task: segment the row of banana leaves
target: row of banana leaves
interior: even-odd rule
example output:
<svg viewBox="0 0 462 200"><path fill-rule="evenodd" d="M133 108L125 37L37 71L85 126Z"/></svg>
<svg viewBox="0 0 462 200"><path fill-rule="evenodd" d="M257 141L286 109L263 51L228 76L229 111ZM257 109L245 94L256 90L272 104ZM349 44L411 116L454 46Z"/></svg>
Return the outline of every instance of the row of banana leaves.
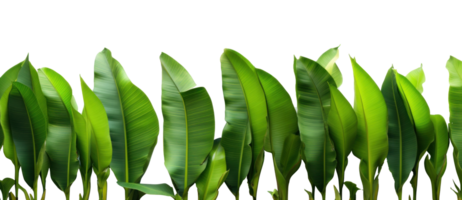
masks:
<svg viewBox="0 0 462 200"><path fill-rule="evenodd" d="M221 138L215 139L215 118L211 99L205 87L198 87L189 73L182 65L164 52L160 56L162 71L162 97L164 161L173 185L163 184L141 183L156 145L159 131L158 117L150 101L143 91L132 83L121 65L107 48L97 54L94 66L94 86L93 91L81 77L81 89L84 105L80 113L69 84L60 74L49 68L35 69L28 58L7 70L0 79L0 100L1 142L5 156L14 164L15 178L6 178L0 182L3 199L17 199L20 190L27 200L46 199L46 179L49 173L53 182L69 200L72 184L80 171L83 187L79 200L89 200L92 173L96 175L99 200L107 200L107 180L112 172L125 192L125 200L137 200L146 195L165 195L177 200L187 200L189 190L195 183L200 200L213 200L218 198L218 189L225 183L237 200L242 182L247 179L250 196L257 200L258 185L266 151L272 156L277 188L269 193L274 200L289 200L289 180L304 162L311 188L307 190L308 198L313 199L317 189L324 200L328 191L326 187L336 172L338 177L338 189L334 185L335 199L342 200L344 184L349 190L349 199L354 200L359 189L355 183L345 181L345 171L351 151L360 161L359 169L364 200L376 200L379 192L379 175L386 159L394 180L394 186L398 199L402 199L403 187L409 178L413 188L412 199L417 200L419 161L424 158L425 169L431 181L433 200L439 199L442 178L447 166L447 153L450 141L454 148L453 157L458 176L462 177L462 158L458 151L462 145L462 61L451 56L446 66L450 74L449 107L451 112L449 127L441 115L431 115L429 107L422 95L425 76L421 66L404 76L391 66L380 88L354 58L350 58L354 75L354 106L350 104L339 89L344 79L336 63L339 53L338 47L327 50L316 61L305 57L294 58L293 66L296 82L296 108L287 90L271 74L255 67L244 56L233 50L225 49L220 59L221 64L226 123ZM19 184L20 170L29 191ZM458 199L462 199L462 192L456 184L454 191ZM39 180L42 187L42 194L38 194Z"/></svg>

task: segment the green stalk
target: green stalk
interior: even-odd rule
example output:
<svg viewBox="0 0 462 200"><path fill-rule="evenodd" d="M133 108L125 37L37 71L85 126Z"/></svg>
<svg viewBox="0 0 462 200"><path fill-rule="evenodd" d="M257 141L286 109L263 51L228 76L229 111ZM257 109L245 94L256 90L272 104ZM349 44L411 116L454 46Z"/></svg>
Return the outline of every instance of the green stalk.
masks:
<svg viewBox="0 0 462 200"><path fill-rule="evenodd" d="M413 188L413 200L417 200L417 188L418 176L418 172L419 164L417 161L415 168L413 170L413 176L410 182L411 182L411 184Z"/></svg>
<svg viewBox="0 0 462 200"><path fill-rule="evenodd" d="M66 200L70 200L70 187L69 187L64 191L66 199Z"/></svg>
<svg viewBox="0 0 462 200"><path fill-rule="evenodd" d="M14 162L15 168L15 195L16 199L19 199L18 193L19 189L19 169L20 167L18 162L17 159L15 164Z"/></svg>
<svg viewBox="0 0 462 200"><path fill-rule="evenodd" d="M105 180L101 181L103 180L98 180L98 187L99 199L102 200L106 200L107 198L107 181Z"/></svg>

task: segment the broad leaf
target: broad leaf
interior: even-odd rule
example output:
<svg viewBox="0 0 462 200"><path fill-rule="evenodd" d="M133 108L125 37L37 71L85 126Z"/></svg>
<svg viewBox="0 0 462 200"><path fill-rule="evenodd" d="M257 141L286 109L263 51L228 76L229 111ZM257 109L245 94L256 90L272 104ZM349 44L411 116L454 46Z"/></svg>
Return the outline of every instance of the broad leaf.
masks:
<svg viewBox="0 0 462 200"><path fill-rule="evenodd" d="M75 124L74 125L77 136L77 150L79 157L79 173L80 171L83 187L83 196L81 200L89 200L92 169L90 154L91 150L91 130L86 118L80 114L77 110L73 109L73 113L74 119Z"/></svg>
<svg viewBox="0 0 462 200"><path fill-rule="evenodd" d="M298 117L298 124L300 131L300 137L303 144L302 153L303 151L303 157L311 185L316 187L324 196L326 192L326 186L333 177L335 172L336 164L336 153L332 142L330 138L327 119L328 111L326 108L331 104L329 84L335 85L334 81L327 71L320 65L314 61L304 57L300 57L297 61L296 68L297 68L296 77L296 88L298 95L297 101Z"/></svg>
<svg viewBox="0 0 462 200"><path fill-rule="evenodd" d="M110 134L108 119L105 109L102 103L99 99L87 85L81 77L81 83L82 93L85 105L83 114L86 121L87 130L90 134L90 156L93 169L98 178L98 188L100 199L106 199L107 179L109 176L110 170L109 170L113 152Z"/></svg>
<svg viewBox="0 0 462 200"><path fill-rule="evenodd" d="M229 171L227 169L225 153L224 149L220 143L221 139L217 139L214 141L214 145L208 156L208 160L206 168L196 182L197 187L199 196L199 200L213 200L217 199L218 195L218 190L226 179Z"/></svg>
<svg viewBox="0 0 462 200"><path fill-rule="evenodd" d="M151 103L146 95L136 86L129 79L120 63L112 57L111 51L105 49L96 56L94 69L95 71L94 88L94 92L103 104L109 120L110 136L112 143L112 153L111 168L119 182L128 182L139 183L147 168L153 151L156 144L159 128L157 116ZM126 196L130 192L126 190Z"/></svg>
<svg viewBox="0 0 462 200"><path fill-rule="evenodd" d="M145 195L143 194L156 195L168 196L174 198L175 198L175 195L173 191L173 188L166 184L145 184L133 183L121 182L117 182L119 185L125 188L136 190L140 191L142 194L141 196Z"/></svg>
<svg viewBox="0 0 462 200"><path fill-rule="evenodd" d="M364 199L366 200L370 199L375 200L375 191L378 191L378 173L375 172L379 169L379 173L384 161L387 156L388 150L387 121L387 107L383 96L379 88L373 80L361 66L357 63L355 59L351 58L351 62L353 67L355 92L355 98L354 107L358 121L358 132L356 141L353 147L353 154L361 160L360 167L360 172L364 190Z"/></svg>
<svg viewBox="0 0 462 200"><path fill-rule="evenodd" d="M317 63L318 63L326 69L335 81L337 87L340 87L343 81L343 78L340 70L335 62L336 62L339 56L339 52L338 48L340 47L334 47L336 48L332 48L325 52L318 58Z"/></svg>
<svg viewBox="0 0 462 200"><path fill-rule="evenodd" d="M29 186L35 189L41 169L41 164L39 164L39 157L43 157L45 155L40 153L42 148L44 145L47 133L47 122L38 103L37 99L32 90L27 86L19 82L15 82L9 95L8 112L8 117L10 132L14 142L19 162L23 166L22 170L24 179Z"/></svg>
<svg viewBox="0 0 462 200"><path fill-rule="evenodd" d="M334 85L329 85L330 89L331 99L331 104L328 116L329 133L331 137L335 147L337 164L336 168L339 181L339 185L340 195L342 195L345 173L346 168L348 163L348 157L352 150L354 142L356 141L357 129L357 118L353 108L346 98L343 95Z"/></svg>
<svg viewBox="0 0 462 200"><path fill-rule="evenodd" d="M76 144L76 134L73 109L71 105L72 89L66 80L56 72L48 68L41 68L39 71L40 82L42 87L43 92L47 100L48 114L48 134L46 140L46 151L50 159L50 168L51 178L58 188L68 194L71 185L76 177L79 164L78 163Z"/></svg>
<svg viewBox="0 0 462 200"><path fill-rule="evenodd" d="M257 197L258 185L263 165L263 159L265 140L268 129L267 114L267 108L264 102L266 102L264 93L259 81L258 76L255 70L255 66L251 64L251 62L240 53L233 49L228 48L224 48L222 54L220 54L220 67L222 79L225 73L231 73L237 77L238 84L231 86L229 83L222 81L222 89L224 83L228 87L234 87L243 91L244 97L246 104L246 109L249 117L252 140L251 148L252 148L252 166L249 174L250 192L254 199ZM225 99L225 111L228 103ZM233 121L226 121L229 123L237 123ZM229 71L224 68L230 68ZM267 141L266 144L270 144Z"/></svg>
<svg viewBox="0 0 462 200"><path fill-rule="evenodd" d="M211 100L205 88L201 87L194 88L195 84L192 78L186 70L177 62L172 58L163 52L160 57L162 68L162 111L164 119L164 153L165 165L175 186L177 193L185 199L187 199L188 190L194 183L207 166L206 158L213 146L213 142L215 126L213 107Z"/></svg>
<svg viewBox="0 0 462 200"><path fill-rule="evenodd" d="M410 72L406 75L407 79L414 85L417 90L421 93L423 92L423 84L425 81L426 80L424 72L422 66L420 67L415 69Z"/></svg>
<svg viewBox="0 0 462 200"><path fill-rule="evenodd" d="M399 91L396 79L397 74L396 70L391 67L388 72L382 85L382 89L381 90L386 103L388 114L388 137L389 147L387 159L389 168L393 176L395 183L395 190L400 200L402 197L402 189L404 184L407 180L415 164L417 155L417 140L413 125L406 109L404 100Z"/></svg>

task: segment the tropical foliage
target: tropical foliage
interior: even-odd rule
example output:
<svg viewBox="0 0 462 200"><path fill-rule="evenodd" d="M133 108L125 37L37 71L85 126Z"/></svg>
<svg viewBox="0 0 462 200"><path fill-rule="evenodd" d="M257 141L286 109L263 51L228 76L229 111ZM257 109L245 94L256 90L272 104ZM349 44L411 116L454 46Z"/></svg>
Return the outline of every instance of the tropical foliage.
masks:
<svg viewBox="0 0 462 200"><path fill-rule="evenodd" d="M165 165L172 183L142 183L141 181L149 166L159 133L159 121L155 110L146 94L130 80L124 69L107 48L96 55L94 66L94 85L93 90L81 77L80 84L84 105L79 110L70 84L57 72L49 68L35 69L28 57L6 71L0 78L0 143L5 156L14 164L14 177L0 180L1 199L17 199L21 196L28 200L46 199L46 179L49 173L55 186L63 192L66 199L70 199L72 184L80 173L83 187L78 199L89 200L91 184L96 184L99 200L108 200L108 178L113 174L124 191L126 200L139 200L145 195L162 195L178 200L188 200L191 186L196 185L199 200L219 200L219 190L223 184L239 200L241 186L246 178L250 197L256 199L289 200L297 197L289 197L289 183L303 162L308 175L308 199L314 199L318 190L323 200L329 192L337 200L346 199L355 200L360 189L364 200L376 200L379 196L379 177L386 162L394 180L394 187L398 199L403 199L404 185L412 185L412 199L417 199L418 190L419 164L422 159L431 184L433 200L440 199L442 179L447 167L449 145L453 146L453 159L459 179L453 189L458 199L462 199L462 156L459 152L462 146L462 61L450 56L446 66L449 73L449 125L439 114L432 114L423 94L426 77L422 66L403 76L393 66L389 69L381 86L377 84L355 58L350 58L354 81L354 104L350 103L341 91L343 76L336 62L339 57L339 46L326 51L316 60L301 56L294 59L292 67L294 73L296 97L292 97L274 75L255 67L246 57L234 50L225 49L220 58L226 123L221 134L216 132L214 107L206 88L197 86L188 70L165 52L160 55L162 82L163 149ZM276 184L267 197L256 197L266 153L272 160ZM347 166L358 169L362 185L361 190L346 172ZM351 152L360 162L359 166L348 165ZM333 187L327 186L337 173L338 181ZM24 180L28 187L20 186L18 180ZM93 172L98 182L91 183ZM349 198L344 193L344 186L349 190ZM39 195L39 184L43 187Z"/></svg>

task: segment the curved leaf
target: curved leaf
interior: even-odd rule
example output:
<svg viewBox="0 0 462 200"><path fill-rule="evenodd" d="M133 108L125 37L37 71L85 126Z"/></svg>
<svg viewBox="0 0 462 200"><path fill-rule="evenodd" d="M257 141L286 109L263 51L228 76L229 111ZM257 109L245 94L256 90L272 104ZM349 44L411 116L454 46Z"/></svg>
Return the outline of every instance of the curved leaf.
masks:
<svg viewBox="0 0 462 200"><path fill-rule="evenodd" d="M111 163L111 167L118 181L127 182L139 183L147 168L153 151L156 144L159 128L157 116L151 103L145 93L131 82L120 63L112 57L111 51L105 49L97 55L95 61L95 67L94 92L103 104L109 120L110 135L113 150ZM128 190L125 194L128 195Z"/></svg>
<svg viewBox="0 0 462 200"><path fill-rule="evenodd" d="M266 102L264 93L259 81L254 65L240 53L233 49L228 48L224 48L222 54L220 54L220 64L221 74L223 78L224 73L232 73L237 75L238 84L233 86L243 91L250 124L252 140L251 149L252 147L252 169L249 173L250 179L249 181L251 190L250 193L255 199L257 196L257 190L263 164L263 159L265 140L268 129L267 120L267 108L264 102ZM235 123L231 118L227 123ZM228 71L223 68L232 68ZM225 100L225 111L227 106L226 107L227 102ZM222 81L222 85L227 83Z"/></svg>
<svg viewBox="0 0 462 200"><path fill-rule="evenodd" d="M424 155L429 146L433 141L435 136L434 135L433 125L430 119L430 110L425 100L422 95L407 78L402 75L398 74L397 76L397 80L400 92L405 102L406 109L411 117L411 121L414 126L417 138L418 149L416 163L413 170L413 176L411 180L411 184L413 187L414 200L416 200L418 176L419 162Z"/></svg>
<svg viewBox="0 0 462 200"><path fill-rule="evenodd" d="M387 159L389 168L392 173L395 183L395 190L399 198L402 199L402 189L411 172L415 165L417 153L417 140L413 125L406 109L404 101L399 91L399 88L396 80L397 72L391 67L388 72L383 83L381 90L386 103L388 114L388 135L389 149Z"/></svg>
<svg viewBox="0 0 462 200"><path fill-rule="evenodd" d="M41 168L38 164L41 150L45 142L47 131L47 122L41 110L36 97L31 89L27 86L19 82L15 82L9 95L8 112L8 117L10 132L14 142L19 162L22 166L23 178L32 189L38 178Z"/></svg>
<svg viewBox="0 0 462 200"><path fill-rule="evenodd" d="M121 186L125 188L137 190L143 193L141 196L145 195L143 194L156 195L168 196L174 198L175 198L175 195L173 191L173 188L166 184L146 184L132 183L122 182L118 181L117 183Z"/></svg>
<svg viewBox="0 0 462 200"><path fill-rule="evenodd" d="M2 194L2 198L3 200L7 200L9 192L15 183L15 180L14 180L10 178L4 178L4 179L0 181L0 187Z"/></svg>
<svg viewBox="0 0 462 200"><path fill-rule="evenodd" d="M292 168L292 165L287 166L288 162L282 162L283 157L287 158L285 153L283 155L284 146L284 142L289 135L298 134L297 115L295 111L294 104L288 92L280 82L268 72L260 68L256 68L257 73L265 95L268 113L269 128L271 147L276 160L275 165L276 163L283 174L284 174ZM297 148L296 158L298 156L299 152Z"/></svg>
<svg viewBox="0 0 462 200"><path fill-rule="evenodd" d="M69 189L76 177L79 164L78 163L76 144L76 134L73 109L71 105L72 90L67 81L60 75L56 72L48 68L41 68L39 71L39 76L43 92L47 100L48 114L48 134L46 140L46 151L50 159L50 168L51 178L58 188L68 194Z"/></svg>
<svg viewBox="0 0 462 200"><path fill-rule="evenodd" d="M111 163L113 156L113 150L109 131L109 127L108 118L104 109L103 103L98 98L91 90L85 82L85 81L80 73L80 87L82 92L83 114L85 114L84 118L88 121L86 125L87 131L82 134L82 140L90 141L90 152L92 164L97 172L103 172ZM82 144L82 150L83 149L88 150L88 147L83 146L89 144Z"/></svg>
<svg viewBox="0 0 462 200"><path fill-rule="evenodd" d="M77 137L76 142L77 146L77 150L79 157L79 170L81 175L83 187L83 199L88 200L90 192L90 190L92 167L90 156L91 148L90 150L91 138L91 127L88 123L88 119L83 116L77 110L73 109L73 113L75 125L74 126Z"/></svg>
<svg viewBox="0 0 462 200"><path fill-rule="evenodd" d="M327 183L332 179L335 172L336 164L336 153L332 142L330 138L327 119L328 110L325 108L330 106L330 94L329 83L335 85L334 80L324 68L314 61L304 57L300 57L297 62L296 66L297 70L296 75L296 88L298 95L297 101L298 115L298 123L300 131L300 138L305 147L302 149L305 164L311 185L314 186L325 196Z"/></svg>
<svg viewBox="0 0 462 200"><path fill-rule="evenodd" d="M337 165L336 167L339 181L339 185L340 195L342 195L344 180L345 172L348 162L348 157L352 150L354 142L356 141L357 131L357 118L353 108L346 98L343 95L334 85L329 85L330 89L331 99L331 104L328 116L329 133L334 145L336 151L336 155Z"/></svg>
<svg viewBox="0 0 462 200"><path fill-rule="evenodd" d="M376 171L381 168L388 152L387 119L387 109L385 101L379 88L373 80L361 66L357 63L355 59L351 58L351 61L353 68L355 87L355 97L354 108L358 121L358 132L356 141L353 147L353 154L361 160L360 167L360 172L362 179L364 191L364 199L371 199L375 200L375 191L378 190L378 172L376 178ZM377 187L373 187L376 185L377 181Z"/></svg>
<svg viewBox="0 0 462 200"><path fill-rule="evenodd" d="M355 183L348 181L347 182L346 180L345 185L348 189L350 194L350 200L356 200L356 192L360 190Z"/></svg>
<svg viewBox="0 0 462 200"><path fill-rule="evenodd" d="M339 50L342 45L342 43L341 42L338 46L334 47L332 47L321 53L317 59L316 58L316 62L320 65L325 68L329 62L333 59L334 59L337 54Z"/></svg>
<svg viewBox="0 0 462 200"><path fill-rule="evenodd" d="M199 196L199 200L213 200L217 199L218 195L218 190L226 179L229 171L227 170L225 152L223 148L220 143L221 139L215 139L213 147L209 154L208 158L207 167L198 179L197 178L196 184L198 191Z"/></svg>
<svg viewBox="0 0 462 200"><path fill-rule="evenodd" d="M448 100L449 98L449 110L450 112L449 123L451 135L451 140L453 145L457 150L462 149L462 105L459 103L462 99L462 61L456 58L451 56L447 62L446 67L449 73L449 82L450 86ZM457 152L458 165L462 166L462 155ZM459 178L461 182L462 184L462 178Z"/></svg>
<svg viewBox="0 0 462 200"><path fill-rule="evenodd" d="M174 184L176 190L183 198L187 198L188 190L194 183L207 166L206 158L213 146L214 131L215 127L213 108L211 100L205 88L201 87L193 88L195 84L192 78L186 70L177 62L172 58L163 52L160 57L162 68L162 111L164 118L164 154L165 164Z"/></svg>
<svg viewBox="0 0 462 200"><path fill-rule="evenodd" d="M421 67L415 69L410 72L406 75L407 79L414 85L417 90L421 93L423 92L423 84L425 81L426 80L425 75L421 64Z"/></svg>
<svg viewBox="0 0 462 200"><path fill-rule="evenodd" d="M225 150L227 166L229 170L228 176L225 182L231 190L232 192L237 193L240 191L240 187L244 182L249 172L252 161L252 150L250 146L252 139L250 128L250 123L245 93L241 83L239 75L234 67L240 67L241 71L246 69L247 74L251 74L251 68L247 67L251 64L246 65L245 59L239 60L241 64L236 66L222 53L220 58L221 86L225 107L225 113L224 117L225 123L221 135L221 144Z"/></svg>

